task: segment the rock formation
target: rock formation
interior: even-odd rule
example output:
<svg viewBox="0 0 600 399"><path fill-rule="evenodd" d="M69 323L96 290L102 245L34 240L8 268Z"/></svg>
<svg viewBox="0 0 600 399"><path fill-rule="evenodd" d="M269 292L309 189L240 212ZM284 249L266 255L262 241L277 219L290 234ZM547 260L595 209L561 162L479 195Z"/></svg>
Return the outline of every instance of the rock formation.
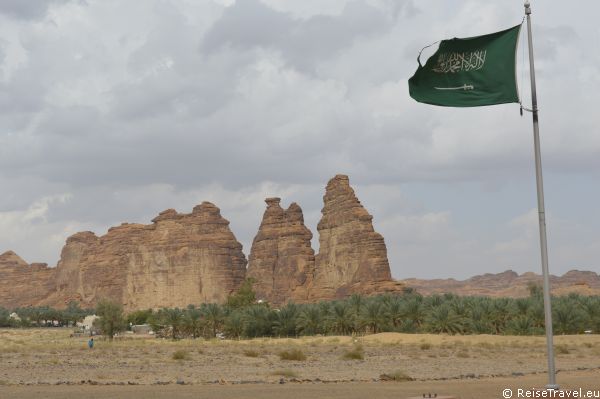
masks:
<svg viewBox="0 0 600 399"><path fill-rule="evenodd" d="M374 231L371 216L360 203L351 187L347 176L337 175L327 183L321 219L317 228L319 235L319 252L316 257L311 246L312 232L305 226L301 208L294 202L285 210L281 207L279 198L268 198L262 222L252 245L248 270L242 248L217 207L208 201L196 206L190 214L180 214L172 209L161 212L149 225L124 223L100 237L91 232L80 232L68 238L56 268L48 268L46 264L28 264L11 250L0 255L0 306L12 308L21 306L44 305L63 308L71 300L79 301L84 308L94 306L101 297L121 302L127 310L167 307L178 307L209 302L223 303L229 294L239 287L245 276L254 278L258 298L280 305L290 300L302 302L341 298L357 293L367 295L395 292L411 287L424 294L451 292L462 295L523 296L528 294L527 285L541 281L533 272L520 275L510 271L497 275L488 274L463 281L452 280L392 280L383 236ZM600 276L592 272L572 271L561 277L552 276L553 293L558 295L574 292L600 295Z"/></svg>
<svg viewBox="0 0 600 399"><path fill-rule="evenodd" d="M542 276L531 272L524 273L520 275L511 270L495 274L489 273L472 277L466 280L446 279L434 279L430 280L416 279L407 279L402 282L424 295L448 293L464 296L516 297L524 297L529 295L529 286L532 284L542 286ZM566 295L570 293L577 293L583 295L600 295L600 275L590 271L571 270L562 276L551 275L550 280L553 295Z"/></svg>
<svg viewBox="0 0 600 399"><path fill-rule="evenodd" d="M48 268L46 264L40 263L28 264L15 253L12 251L8 251L0 255L0 306L11 308L33 305L45 299L52 288L52 278L54 269Z"/></svg>
<svg viewBox="0 0 600 399"><path fill-rule="evenodd" d="M310 296L315 299L344 297L356 292L367 294L385 291L395 291L401 287L392 281L387 255L387 250L382 236L373 230L372 217L361 204L350 186L348 176L337 175L327 183L321 219L317 227L319 234L319 252L316 258L314 280Z"/></svg>
<svg viewBox="0 0 600 399"><path fill-rule="evenodd" d="M62 307L71 300L77 300L84 306L93 306L100 298L109 298L123 303L128 310L133 309L184 306L206 302L221 302L242 283L245 275L246 260L241 246L229 228L229 222L222 217L218 208L209 202L204 202L194 208L192 214L180 214L173 210L164 211L155 218L152 225L126 224L111 228L106 235L98 237L92 232L78 233L68 238L57 267L45 277L47 282L41 285L49 288L44 299L38 300L30 299L31 303ZM22 303L28 296L25 292L8 289L8 296L14 298L14 302ZM23 265L13 266L9 265L2 269L27 270ZM38 282L36 275L29 274L28 280ZM7 276L17 280L20 275L13 272ZM1 300L0 304L6 306L7 301ZM3 271L1 281L5 280Z"/></svg>
<svg viewBox="0 0 600 399"><path fill-rule="evenodd" d="M302 209L294 202L285 211L280 205L280 198L266 198L267 206L259 230L253 242L249 258L247 276L253 278L256 282L254 286L258 298L265 299L274 304L281 304L291 300L299 302L308 300L308 288L312 281L315 261L314 252L311 246L312 233L304 224Z"/></svg>

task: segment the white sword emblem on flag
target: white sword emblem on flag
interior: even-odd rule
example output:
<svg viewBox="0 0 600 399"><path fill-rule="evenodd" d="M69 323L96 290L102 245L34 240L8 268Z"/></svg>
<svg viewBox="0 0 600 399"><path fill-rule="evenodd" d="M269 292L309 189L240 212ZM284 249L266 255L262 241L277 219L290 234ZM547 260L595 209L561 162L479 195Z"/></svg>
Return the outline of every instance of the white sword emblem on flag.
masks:
<svg viewBox="0 0 600 399"><path fill-rule="evenodd" d="M465 91L474 89L474 87L475 86L471 85L464 84L463 86L453 87L434 87L435 89L440 90L465 90Z"/></svg>

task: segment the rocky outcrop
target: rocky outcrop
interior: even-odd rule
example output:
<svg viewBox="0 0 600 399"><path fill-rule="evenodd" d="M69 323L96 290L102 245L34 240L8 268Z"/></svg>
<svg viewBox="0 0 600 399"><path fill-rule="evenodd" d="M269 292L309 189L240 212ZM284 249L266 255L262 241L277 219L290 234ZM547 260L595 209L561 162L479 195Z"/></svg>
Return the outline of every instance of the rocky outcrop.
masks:
<svg viewBox="0 0 600 399"><path fill-rule="evenodd" d="M73 299L85 306L93 306L100 298L109 298L123 303L128 310L145 308L178 307L208 302L224 302L227 296L239 287L245 276L246 260L240 244L229 228L229 222L222 217L218 208L207 201L194 208L191 214L180 214L173 210L168 210L159 214L150 225L124 223L120 226L111 228L105 235L99 237L91 232L82 232L69 237L62 251L59 263L47 276L35 275L11 255L4 256L7 265L0 270L1 280L5 282L5 276L20 281L25 279L32 283L37 282L48 289L42 297L31 296L28 290L16 290L8 288L6 296L14 299L11 301L0 300L1 305L16 303L46 304L60 308ZM5 273L14 269L22 274Z"/></svg>
<svg viewBox="0 0 600 399"><path fill-rule="evenodd" d="M337 175L327 183L321 219L317 227L319 235L319 252L316 258L314 281L311 288L310 297L314 299L322 299L343 297L355 293L370 293L384 291L394 291L401 286L392 281L387 255L387 250L382 236L373 230L372 217L361 204L350 186L348 176Z"/></svg>
<svg viewBox="0 0 600 399"><path fill-rule="evenodd" d="M472 277L466 280L442 279L425 280L421 279L407 279L402 281L407 286L424 295L428 295L448 293L464 296L514 297L524 297L529 295L529 288L532 284L542 286L542 276L531 272L524 273L520 275L512 270L503 272L496 274L489 273ZM600 275L589 271L572 270L561 276L550 276L552 295L566 295L570 293L577 293L583 295L600 295Z"/></svg>
<svg viewBox="0 0 600 399"><path fill-rule="evenodd" d="M48 268L46 264L28 264L11 250L0 255L0 306L12 308L21 306L44 305L63 308L71 300L79 301L83 307L90 307L103 297L121 302L128 310L167 307L178 307L209 302L223 303L229 294L239 287L245 276L254 278L258 298L279 305L289 301L303 302L341 298L357 293L367 295L402 292L409 287L425 295L446 292L462 295L505 296L515 297L528 295L528 285L541 283L541 277L533 273L518 274L512 271L477 276L467 280L392 280L384 238L374 230L371 216L360 203L351 187L347 176L337 175L327 183L321 220L317 228L319 235L319 252L316 257L311 246L312 232L305 226L301 208L293 202L286 210L281 207L279 198L268 198L262 222L251 248L248 271L242 248L217 207L205 201L188 214L181 214L172 209L161 212L149 225L124 223L101 236L88 231L75 234L67 239L56 268ZM560 295L574 292L586 295L600 295L600 276L592 272L571 271L561 277L551 276L553 294Z"/></svg>
<svg viewBox="0 0 600 399"><path fill-rule="evenodd" d="M280 198L266 198L267 206L259 230L253 241L249 259L247 276L255 280L254 288L259 299L265 299L274 304L282 304L289 300L300 302L308 300L308 287L311 285L315 262L314 251L311 246L312 233L304 224L302 209L294 202L285 211L280 205Z"/></svg>
<svg viewBox="0 0 600 399"><path fill-rule="evenodd" d="M0 255L0 306L11 308L34 305L48 297L52 287L52 281L54 274L54 269L48 268L46 264L40 263L29 264L12 251L8 251Z"/></svg>

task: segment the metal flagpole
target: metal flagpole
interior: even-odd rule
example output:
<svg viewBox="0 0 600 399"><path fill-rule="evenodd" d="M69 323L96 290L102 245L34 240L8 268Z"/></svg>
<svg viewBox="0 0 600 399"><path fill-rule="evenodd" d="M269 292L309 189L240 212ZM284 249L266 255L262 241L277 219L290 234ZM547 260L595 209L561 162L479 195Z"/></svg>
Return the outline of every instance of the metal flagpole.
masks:
<svg viewBox="0 0 600 399"><path fill-rule="evenodd" d="M547 389L558 389L556 382L556 377L553 344L553 334L551 302L546 230L544 196L539 131L534 61L533 52L531 22L530 16L531 12L530 1L525 0L524 4L527 21L528 44L529 54L532 106L533 127L535 159L538 208L539 223L541 255L543 278L543 291L545 318L545 324L547 343L548 379Z"/></svg>

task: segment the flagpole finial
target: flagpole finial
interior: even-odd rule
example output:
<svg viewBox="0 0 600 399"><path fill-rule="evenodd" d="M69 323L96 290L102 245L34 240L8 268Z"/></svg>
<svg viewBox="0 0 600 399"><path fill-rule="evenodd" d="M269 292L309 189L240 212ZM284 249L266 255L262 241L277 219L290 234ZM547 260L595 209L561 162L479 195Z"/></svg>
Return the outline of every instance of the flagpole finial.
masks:
<svg viewBox="0 0 600 399"><path fill-rule="evenodd" d="M524 0L525 14L527 15L531 14L530 0Z"/></svg>

